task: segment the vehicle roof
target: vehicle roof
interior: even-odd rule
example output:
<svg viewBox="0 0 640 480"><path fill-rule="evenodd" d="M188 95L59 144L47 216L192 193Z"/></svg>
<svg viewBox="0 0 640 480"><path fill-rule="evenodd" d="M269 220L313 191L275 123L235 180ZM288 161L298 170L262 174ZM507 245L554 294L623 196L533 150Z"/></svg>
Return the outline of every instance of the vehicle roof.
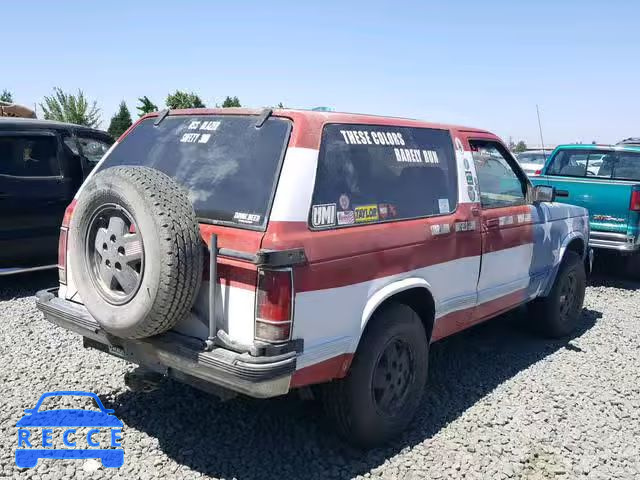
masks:
<svg viewBox="0 0 640 480"><path fill-rule="evenodd" d="M457 125L431 122L408 118L378 115L356 113L325 111L317 111L297 109L273 109L273 116L295 118L304 118L311 121L326 123L355 123L400 126L413 126L426 128L451 129L468 132L492 134L488 131L476 128ZM217 114L238 115L260 115L265 109L245 108L237 108L214 108L170 110L170 115L213 115ZM157 116L157 112L149 115L150 116Z"/></svg>
<svg viewBox="0 0 640 480"><path fill-rule="evenodd" d="M8 128L41 129L79 129L98 133L107 134L104 131L86 126L49 120L24 118L8 117L0 117L0 128Z"/></svg>
<svg viewBox="0 0 640 480"><path fill-rule="evenodd" d="M626 145L616 145L594 144L565 144L561 145L557 145L556 149L578 149L591 150L614 151L627 151L640 152L640 146Z"/></svg>
<svg viewBox="0 0 640 480"><path fill-rule="evenodd" d="M554 150L552 149L549 149L545 150L531 150L520 152L519 151L518 155L529 154L547 154L552 152Z"/></svg>

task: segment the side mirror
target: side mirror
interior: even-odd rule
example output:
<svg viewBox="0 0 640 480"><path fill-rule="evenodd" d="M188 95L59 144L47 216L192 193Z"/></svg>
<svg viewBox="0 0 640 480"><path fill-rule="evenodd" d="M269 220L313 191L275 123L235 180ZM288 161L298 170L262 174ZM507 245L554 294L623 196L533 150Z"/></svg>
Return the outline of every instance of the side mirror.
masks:
<svg viewBox="0 0 640 480"><path fill-rule="evenodd" d="M534 186L533 191L532 199L533 203L550 202L554 202L556 197L556 192L554 187L542 185Z"/></svg>

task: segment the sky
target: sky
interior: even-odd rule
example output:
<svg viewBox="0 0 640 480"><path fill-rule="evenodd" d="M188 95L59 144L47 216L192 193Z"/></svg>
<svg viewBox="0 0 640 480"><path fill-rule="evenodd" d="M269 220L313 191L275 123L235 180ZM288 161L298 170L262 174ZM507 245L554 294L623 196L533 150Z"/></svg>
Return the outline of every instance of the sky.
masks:
<svg viewBox="0 0 640 480"><path fill-rule="evenodd" d="M612 143L629 136L640 136L640 75L638 22L640 2L624 1L419 1L226 1L39 1L5 2L2 7L0 89L10 89L16 102L31 106L38 103L57 86L68 92L80 89L100 106L104 129L123 99L135 118L137 99L145 94L161 107L168 93L180 89L195 92L211 107L229 95L238 97L244 106L260 107L282 103L288 107L303 108L326 106L342 111L399 116L485 128L508 140L540 144L536 108L539 104L545 144L586 142Z"/></svg>

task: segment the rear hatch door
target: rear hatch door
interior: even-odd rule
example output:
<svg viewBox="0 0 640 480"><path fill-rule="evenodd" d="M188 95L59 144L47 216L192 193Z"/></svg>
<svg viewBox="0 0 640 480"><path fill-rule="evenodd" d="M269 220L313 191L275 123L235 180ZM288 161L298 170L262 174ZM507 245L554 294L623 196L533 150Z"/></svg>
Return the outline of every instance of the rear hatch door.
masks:
<svg viewBox="0 0 640 480"><path fill-rule="evenodd" d="M259 124L257 115L183 114L172 112L160 121L155 117L142 120L98 166L95 171L119 165L147 166L157 169L172 177L187 190L192 201L204 242L208 244L213 233L217 235L218 247L254 255L259 250L267 223L292 124L287 118L271 117ZM253 342L255 289L257 278L257 268L251 263L218 256L219 299L216 303L216 314L221 325L234 340L245 343ZM206 338L208 315L208 260L204 267L204 281L193 311L194 317L175 327L178 331L201 338Z"/></svg>

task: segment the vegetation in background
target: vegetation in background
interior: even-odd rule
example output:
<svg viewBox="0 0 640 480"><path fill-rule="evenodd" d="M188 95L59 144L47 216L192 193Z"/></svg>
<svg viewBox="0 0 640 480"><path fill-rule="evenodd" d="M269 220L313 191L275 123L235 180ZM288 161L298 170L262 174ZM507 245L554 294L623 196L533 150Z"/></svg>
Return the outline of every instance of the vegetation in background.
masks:
<svg viewBox="0 0 640 480"><path fill-rule="evenodd" d="M13 96L11 92L5 89L4 89L0 95L0 101L8 103L13 103Z"/></svg>
<svg viewBox="0 0 640 480"><path fill-rule="evenodd" d="M136 108L138 111L139 118L149 113L158 111L158 107L146 96L144 96L137 99L140 103Z"/></svg>
<svg viewBox="0 0 640 480"><path fill-rule="evenodd" d="M125 102L123 100L120 104L118 112L111 118L110 124L107 131L114 139L118 139L132 124L131 116L128 108Z"/></svg>
<svg viewBox="0 0 640 480"><path fill-rule="evenodd" d="M241 107L241 104L237 96L232 97L228 96L227 96L223 102L222 104L222 108Z"/></svg>
<svg viewBox="0 0 640 480"><path fill-rule="evenodd" d="M527 147L526 143L524 141L520 140L515 147L514 152L516 153L520 153L526 151Z"/></svg>
<svg viewBox="0 0 640 480"><path fill-rule="evenodd" d="M44 113L44 118L48 120L54 120L81 125L96 128L100 125L100 110L97 106L97 102L90 103L85 96L82 90L78 90L77 94L64 93L60 88L55 87L53 95L44 97L44 103L39 103Z"/></svg>
<svg viewBox="0 0 640 480"><path fill-rule="evenodd" d="M176 90L176 92L167 96L166 102L166 106L171 109L201 108L205 108L205 105L200 98L200 97L192 92L187 92Z"/></svg>

